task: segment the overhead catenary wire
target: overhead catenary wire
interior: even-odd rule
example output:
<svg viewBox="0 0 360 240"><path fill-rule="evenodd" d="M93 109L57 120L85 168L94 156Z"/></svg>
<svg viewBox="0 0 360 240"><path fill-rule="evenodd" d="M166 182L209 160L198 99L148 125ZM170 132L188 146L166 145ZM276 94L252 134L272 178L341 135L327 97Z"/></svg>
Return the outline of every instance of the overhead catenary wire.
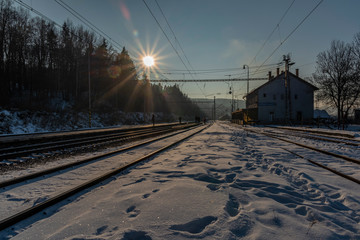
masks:
<svg viewBox="0 0 360 240"><path fill-rule="evenodd" d="M292 1L292 2L283 15L272 31L262 45L252 60L249 65L251 65L255 60L258 55L262 50L266 44L270 39L274 33L276 29L278 29L280 24L285 17L292 6L294 4L295 0Z"/></svg>
<svg viewBox="0 0 360 240"><path fill-rule="evenodd" d="M108 40L117 46L114 46L119 50L121 51L124 46L113 39L103 31L96 26L86 18L83 16L77 11L63 1L61 0L53 0L66 10L83 23L93 31L104 38Z"/></svg>
<svg viewBox="0 0 360 240"><path fill-rule="evenodd" d="M62 29L63 26L56 22L39 11L37 10L25 3L21 0L13 0L16 2L21 6L29 10L39 16L43 19L53 24L60 29ZM80 36L75 32L70 29L69 28L70 33L81 41L83 40L81 36Z"/></svg>
<svg viewBox="0 0 360 240"><path fill-rule="evenodd" d="M164 13L157 0L155 0L156 3L159 9L167 24L173 35L175 40L178 44L184 56L187 61L187 62L192 70L194 70L192 66L183 49L175 34L166 17Z"/></svg>
<svg viewBox="0 0 360 240"><path fill-rule="evenodd" d="M183 65L184 65L185 68L189 73L193 79L194 79L193 75L184 61L181 57L179 53L171 41L161 25L156 17L148 5L145 0L143 0L143 2L146 7L154 19L158 26L162 32L173 49ZM197 83L196 83L200 90L203 94L205 96L206 94L200 87Z"/></svg>
<svg viewBox="0 0 360 240"><path fill-rule="evenodd" d="M61 29L62 27L63 26L53 20L49 17L25 3L21 0L13 0L16 2L21 6L29 10L42 18L47 21L54 24L56 26ZM95 30L83 21L78 18L81 21L85 24L92 30L96 33L101 36L105 39L107 39L107 37L104 37L103 34L102 34ZM82 39L80 36L75 33L76 32L71 31L71 33L81 41ZM123 46L115 41L113 39L112 42L114 42L119 46L122 48ZM118 46L117 49L121 50ZM60 3L57 4L61 5ZM67 11L71 12L70 10ZM95 24L94 27L96 28ZM56 2L58 1L56 0L55 0ZM65 6L64 8L66 9ZM74 13L73 15L75 16Z"/></svg>
<svg viewBox="0 0 360 240"><path fill-rule="evenodd" d="M168 36L157 19L156 17L151 10L148 5L145 1L146 0L143 0L143 2L152 16L156 22L158 26L162 32L173 49L179 58L182 63L185 67L188 72L190 73L190 71L183 60L178 52L170 40Z"/></svg>
<svg viewBox="0 0 360 240"><path fill-rule="evenodd" d="M324 0L320 0L317 4L303 19L287 36L273 51L269 56L260 66L254 73L254 74L258 72L258 71L272 56L282 45L283 43L287 41L292 34L302 25L305 21L320 5Z"/></svg>
<svg viewBox="0 0 360 240"><path fill-rule="evenodd" d="M175 34L166 17L164 13L157 0L155 0L156 3L160 11L173 35L175 40L180 48L186 60L189 65L193 72L194 69L188 58L183 49ZM200 86L196 83L198 87L204 95L205 97L206 93L206 92L203 91ZM189 74L193 77L192 73L190 71Z"/></svg>
<svg viewBox="0 0 360 240"><path fill-rule="evenodd" d="M52 23L60 28L62 27L61 25L56 22L40 12L32 7L25 3L21 0L13 0L16 2L20 5L33 12L42 18Z"/></svg>
<svg viewBox="0 0 360 240"><path fill-rule="evenodd" d="M244 68L217 68L211 69L196 69L192 70L192 73L200 74L207 73L216 73L236 72L240 71ZM159 69L163 71L167 74L189 74L187 71L187 70L176 69L164 68ZM277 66L280 64L278 63L272 63L274 64L269 64L262 66L265 67L272 67ZM244 75L244 73L234 73L231 75ZM248 67L251 69L257 68L259 66L251 66L253 67Z"/></svg>

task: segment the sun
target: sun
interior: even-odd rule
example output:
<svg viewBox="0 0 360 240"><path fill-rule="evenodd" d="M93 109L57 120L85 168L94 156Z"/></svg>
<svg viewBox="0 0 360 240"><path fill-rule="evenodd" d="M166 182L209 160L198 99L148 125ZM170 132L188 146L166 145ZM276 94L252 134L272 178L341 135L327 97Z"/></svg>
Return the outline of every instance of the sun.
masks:
<svg viewBox="0 0 360 240"><path fill-rule="evenodd" d="M153 66L155 62L154 63L154 58L151 56L147 56L143 58L143 62L145 66L149 67Z"/></svg>

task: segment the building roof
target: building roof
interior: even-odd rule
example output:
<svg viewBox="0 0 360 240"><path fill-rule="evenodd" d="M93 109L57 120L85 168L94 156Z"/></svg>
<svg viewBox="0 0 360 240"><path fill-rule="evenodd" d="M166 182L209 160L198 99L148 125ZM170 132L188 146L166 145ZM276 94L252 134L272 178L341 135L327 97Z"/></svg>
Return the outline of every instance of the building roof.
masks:
<svg viewBox="0 0 360 240"><path fill-rule="evenodd" d="M276 80L278 80L278 79L283 77L284 74L285 76L285 72L282 72L282 73L268 81L262 85L255 89L250 92L249 95L250 95L256 92L263 87L271 83ZM319 89L315 86L301 78L290 72L288 72L289 74L290 75L295 78L307 85L314 89L314 91Z"/></svg>
<svg viewBox="0 0 360 240"><path fill-rule="evenodd" d="M327 119L331 117L330 116L327 112L326 110L315 109L313 114L314 116L314 118L323 118Z"/></svg>

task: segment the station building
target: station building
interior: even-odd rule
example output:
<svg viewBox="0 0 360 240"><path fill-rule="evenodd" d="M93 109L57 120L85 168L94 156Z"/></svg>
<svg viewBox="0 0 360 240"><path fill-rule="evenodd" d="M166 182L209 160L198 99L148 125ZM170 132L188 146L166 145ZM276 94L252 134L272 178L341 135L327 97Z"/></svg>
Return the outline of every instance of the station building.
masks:
<svg viewBox="0 0 360 240"><path fill-rule="evenodd" d="M309 122L313 119L314 109L314 91L319 89L303 79L299 77L299 72L296 68L296 74L291 73L290 71L279 73L279 68L277 68L277 73L274 78L269 71L269 81L257 88L251 91L246 97L246 108L233 112L232 115L233 122L242 123L275 124L300 123L305 123Z"/></svg>

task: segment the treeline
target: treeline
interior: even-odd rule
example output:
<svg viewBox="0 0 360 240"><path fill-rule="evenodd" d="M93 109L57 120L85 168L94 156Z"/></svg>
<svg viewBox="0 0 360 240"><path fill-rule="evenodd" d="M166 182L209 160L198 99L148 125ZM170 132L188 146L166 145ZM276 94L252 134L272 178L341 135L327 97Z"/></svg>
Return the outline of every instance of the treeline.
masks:
<svg viewBox="0 0 360 240"><path fill-rule="evenodd" d="M119 53L104 39L100 39L92 32L80 26L75 26L69 21L64 22L61 28L38 17L32 17L29 12L19 7L15 8L10 0L0 0L0 106L4 108L34 109L47 110L54 100L70 103L74 110L87 110L89 106L89 98L91 107L95 111L107 111L120 110L132 112L157 112L174 113L178 115L193 115L200 114L199 108L191 102L189 98L181 92L178 86L164 87L160 85L151 85L145 75L139 78L136 68L125 47Z"/></svg>

